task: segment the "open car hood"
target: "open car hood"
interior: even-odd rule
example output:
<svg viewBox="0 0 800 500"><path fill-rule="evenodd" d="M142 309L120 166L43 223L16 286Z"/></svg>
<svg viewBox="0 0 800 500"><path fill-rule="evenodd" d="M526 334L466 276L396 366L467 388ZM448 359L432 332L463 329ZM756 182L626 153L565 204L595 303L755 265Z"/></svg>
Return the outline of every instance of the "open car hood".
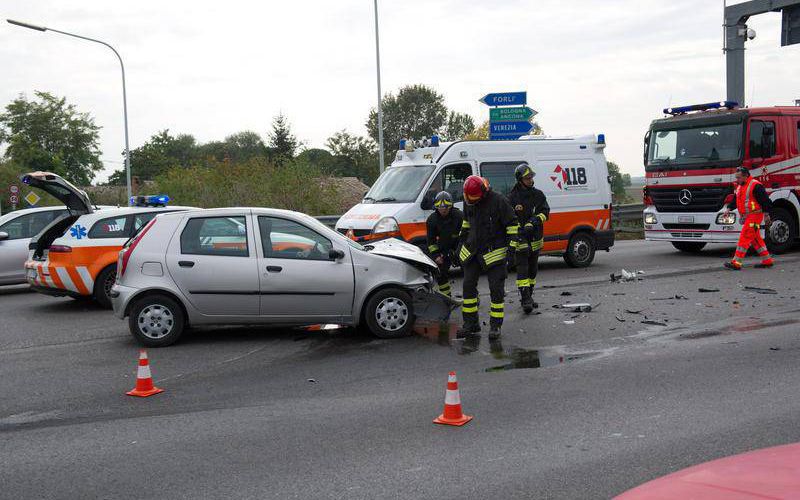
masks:
<svg viewBox="0 0 800 500"><path fill-rule="evenodd" d="M394 258L417 265L421 265L432 270L436 270L437 266L435 262L428 257L419 247L395 238L391 238L371 243L365 246L370 248L369 253Z"/></svg>
<svg viewBox="0 0 800 500"><path fill-rule="evenodd" d="M20 176L22 182L34 188L40 189L51 195L63 203L75 214L86 214L94 212L90 199L86 193L58 175L53 173L47 172L37 171Z"/></svg>

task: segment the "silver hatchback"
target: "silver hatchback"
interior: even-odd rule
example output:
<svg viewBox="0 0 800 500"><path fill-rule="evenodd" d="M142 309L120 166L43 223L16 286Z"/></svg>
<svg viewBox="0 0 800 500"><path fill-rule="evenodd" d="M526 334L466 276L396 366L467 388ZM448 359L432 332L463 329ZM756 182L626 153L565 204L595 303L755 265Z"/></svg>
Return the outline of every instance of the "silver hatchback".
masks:
<svg viewBox="0 0 800 500"><path fill-rule="evenodd" d="M128 317L131 334L141 343L148 346L164 346L174 343L188 325L259 324L289 326L319 324L364 325L377 336L387 338L408 335L414 323L414 294L431 295L436 264L417 247L395 239L363 246L330 229L312 217L301 213L274 209L252 208L224 208L158 215L120 250L117 279L111 291L113 309L120 320Z"/></svg>

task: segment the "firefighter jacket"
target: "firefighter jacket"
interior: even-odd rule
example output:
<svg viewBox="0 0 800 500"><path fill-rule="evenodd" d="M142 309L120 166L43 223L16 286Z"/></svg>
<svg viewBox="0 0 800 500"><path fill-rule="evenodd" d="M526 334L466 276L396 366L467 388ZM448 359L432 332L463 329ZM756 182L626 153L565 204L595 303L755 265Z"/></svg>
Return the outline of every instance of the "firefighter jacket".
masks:
<svg viewBox="0 0 800 500"><path fill-rule="evenodd" d="M549 219L550 211L546 196L542 191L533 186L529 188L518 182L511 191L509 195L509 202L514 209L520 225L520 245L513 245L517 251L536 251L541 249L543 245L543 223Z"/></svg>
<svg viewBox="0 0 800 500"><path fill-rule="evenodd" d="M761 224L764 212L769 213L772 209L772 203L766 190L760 182L754 178L748 177L747 182L743 185L737 185L736 187L734 200L726 207L731 210L738 209L742 225L746 223Z"/></svg>
<svg viewBox="0 0 800 500"><path fill-rule="evenodd" d="M505 197L490 190L474 205L465 205L464 219L460 239L459 260L465 264L474 258L478 258L482 267L486 269L506 262L509 241L518 241L519 225L512 208Z"/></svg>
<svg viewBox="0 0 800 500"><path fill-rule="evenodd" d="M448 216L443 218L436 209L426 220L428 251L430 255L434 260L441 255L449 255L455 252L458 245L460 233L464 217L462 212L455 207L451 207Z"/></svg>

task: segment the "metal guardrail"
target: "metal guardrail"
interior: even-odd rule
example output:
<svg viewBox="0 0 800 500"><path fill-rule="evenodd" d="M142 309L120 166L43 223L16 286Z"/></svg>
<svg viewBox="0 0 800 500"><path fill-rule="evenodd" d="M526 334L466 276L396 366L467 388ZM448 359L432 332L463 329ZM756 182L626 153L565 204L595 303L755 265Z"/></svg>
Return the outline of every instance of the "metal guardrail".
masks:
<svg viewBox="0 0 800 500"><path fill-rule="evenodd" d="M612 217L612 221L615 223L619 222L638 221L642 219L642 213L644 209L644 204L629 204L625 205L613 206ZM318 220L329 227L334 228L341 215L329 215L327 216L320 216L314 217Z"/></svg>

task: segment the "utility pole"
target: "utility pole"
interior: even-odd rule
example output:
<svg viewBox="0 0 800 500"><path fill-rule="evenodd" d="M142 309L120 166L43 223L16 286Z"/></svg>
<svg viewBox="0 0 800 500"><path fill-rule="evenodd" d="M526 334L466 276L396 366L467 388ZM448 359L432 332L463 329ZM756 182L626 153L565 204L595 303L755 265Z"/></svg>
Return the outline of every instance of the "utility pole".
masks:
<svg viewBox="0 0 800 500"><path fill-rule="evenodd" d="M377 105L378 127L379 168L379 173L384 172L384 156L383 133L382 95L381 88L380 54L379 43L378 5L377 0L376 0L374 0L375 26L375 36L377 80L377 93L378 101Z"/></svg>

